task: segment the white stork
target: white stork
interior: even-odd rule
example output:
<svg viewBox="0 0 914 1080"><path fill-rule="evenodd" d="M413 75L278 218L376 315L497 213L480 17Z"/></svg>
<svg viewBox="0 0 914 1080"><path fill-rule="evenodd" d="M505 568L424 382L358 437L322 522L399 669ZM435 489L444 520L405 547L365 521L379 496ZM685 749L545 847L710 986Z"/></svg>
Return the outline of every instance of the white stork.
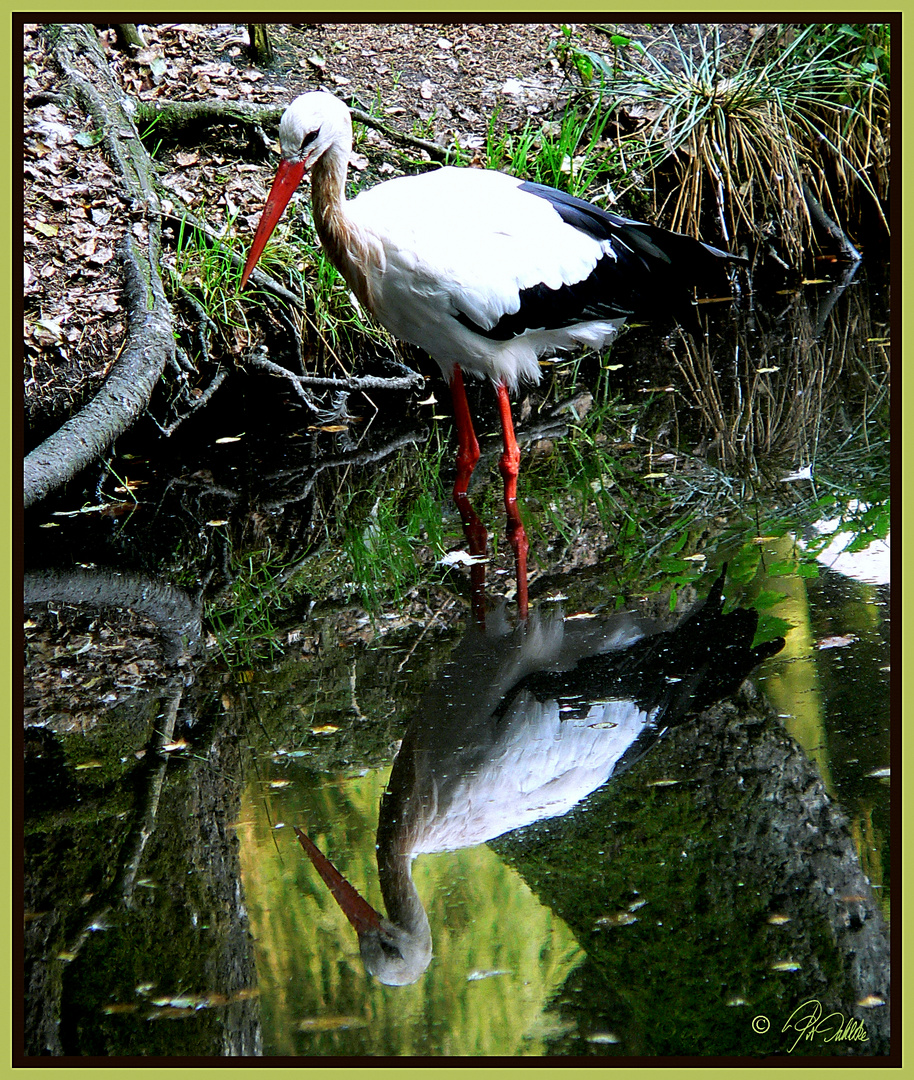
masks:
<svg viewBox="0 0 914 1080"><path fill-rule="evenodd" d="M347 201L344 190L352 144L351 114L343 102L327 92L309 92L295 99L282 115L279 128L281 160L242 275L243 288L285 208L307 170L311 171L313 218L320 241L361 304L396 337L424 349L438 363L452 391L458 442L457 474L453 494L465 520L467 485L479 456L461 371L492 380L497 394L504 448L500 463L510 535L518 557L518 575L526 557L526 542L516 505L519 457L508 394L521 382L540 382L539 356L559 350L604 346L629 316L667 315L695 324L690 291L736 257L687 236L630 220L560 191L489 170L450 167L384 182Z"/></svg>

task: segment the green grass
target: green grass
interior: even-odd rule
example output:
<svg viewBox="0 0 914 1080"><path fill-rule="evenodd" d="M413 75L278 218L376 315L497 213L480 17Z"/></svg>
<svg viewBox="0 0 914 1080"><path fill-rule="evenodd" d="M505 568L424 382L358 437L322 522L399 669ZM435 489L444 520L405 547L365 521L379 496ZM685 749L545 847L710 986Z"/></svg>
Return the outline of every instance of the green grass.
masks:
<svg viewBox="0 0 914 1080"><path fill-rule="evenodd" d="M585 103L583 108L569 107L559 121L534 124L529 120L519 131L509 131L500 121L500 108L494 110L488 122L484 152L486 167L567 191L577 196L594 198L599 193L594 190L598 181L619 168L619 156L616 148L606 143L603 136L610 114L597 103ZM460 167L470 165L473 155L457 144L449 162Z"/></svg>
<svg viewBox="0 0 914 1080"><path fill-rule="evenodd" d="M207 617L223 659L230 667L248 670L276 659L283 652L281 632L274 626L274 620L289 598L289 590L283 574L284 564L268 548L237 557L232 569L233 577L228 589L208 608Z"/></svg>
<svg viewBox="0 0 914 1080"><path fill-rule="evenodd" d="M369 612L376 613L389 600L400 602L410 590L436 576L430 563L439 559L448 550L443 508L446 498L440 475L443 461L448 450L438 431L437 441L400 459L407 472L391 485L391 475L386 469L374 477L370 488L357 493L359 501L371 500L371 509L359 522L346 526L342 540L343 568L355 593ZM356 500L354 496L340 520L348 520Z"/></svg>

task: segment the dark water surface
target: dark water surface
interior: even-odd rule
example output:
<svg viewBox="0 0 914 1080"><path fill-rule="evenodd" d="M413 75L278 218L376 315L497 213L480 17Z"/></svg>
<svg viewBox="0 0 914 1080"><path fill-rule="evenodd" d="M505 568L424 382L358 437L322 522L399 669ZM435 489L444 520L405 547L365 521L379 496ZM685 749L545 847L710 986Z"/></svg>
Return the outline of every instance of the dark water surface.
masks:
<svg viewBox="0 0 914 1080"><path fill-rule="evenodd" d="M428 502L444 509L387 534L385 494L408 490L433 456L448 460L446 406L394 408L395 423L343 435L312 430L266 379L169 443L124 443L108 469L31 513L26 523L25 932L25 1043L29 1055L550 1056L854 1055L888 1053L890 870L890 588L880 508L889 514L884 291L861 280L830 301L828 286L811 287L776 316L757 312L731 326L729 352L706 355L681 343L656 354L623 336L606 362L641 411L613 413L615 427L590 428L606 373L583 364L570 390L557 368L545 400L518 427L543 429L527 446L520 491L531 547L532 627L515 631L513 576L484 411L482 476L471 495L490 533L487 639L473 652L470 571L436 566L437 521L446 551L466 546L441 484ZM726 561L728 605L758 609L761 639L786 638L740 692L709 701L699 716L667 717L612 777L557 782L519 827L518 795L550 748L544 728L517 728L517 760L482 798L467 782L449 850L418 854L412 868L434 955L412 984L385 986L365 972L355 932L294 835L301 827L375 909L385 912L376 849L396 822L376 837L384 788L404 789L404 763L390 780L396 750L430 731L470 778L484 774L494 754L475 750L519 721L521 706L494 692L520 654L549 652L532 628L615 625L621 610L664 629L707 595ZM568 750L583 773L633 719L620 711L589 713L593 701L645 700L644 681L671 694L692 674L655 674L639 683L545 685L531 665L527 698L558 702L559 728L594 734L588 749ZM806 547L843 515L852 533L816 563ZM426 812L456 798L452 763L421 796ZM486 808L506 827L482 844L466 823ZM838 548L870 528L856 562L836 561ZM637 455L637 472L610 472L624 454ZM719 405L726 411L716 437L706 424ZM818 1006L840 1020L816 1023ZM695 398L693 377L712 395Z"/></svg>

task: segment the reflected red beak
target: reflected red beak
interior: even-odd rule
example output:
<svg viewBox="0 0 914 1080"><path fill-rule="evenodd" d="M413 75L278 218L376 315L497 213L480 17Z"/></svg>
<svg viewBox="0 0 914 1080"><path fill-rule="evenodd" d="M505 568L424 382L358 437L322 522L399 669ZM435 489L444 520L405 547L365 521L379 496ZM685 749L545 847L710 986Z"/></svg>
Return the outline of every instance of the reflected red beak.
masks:
<svg viewBox="0 0 914 1080"><path fill-rule="evenodd" d="M292 163L282 159L275 177L250 250L241 280L241 287L244 287L268 240L292 196L303 178L305 167L304 162Z"/></svg>
<svg viewBox="0 0 914 1080"><path fill-rule="evenodd" d="M382 916L369 904L320 851L303 831L293 825L297 838L344 913L347 917L359 936L370 930L379 930Z"/></svg>

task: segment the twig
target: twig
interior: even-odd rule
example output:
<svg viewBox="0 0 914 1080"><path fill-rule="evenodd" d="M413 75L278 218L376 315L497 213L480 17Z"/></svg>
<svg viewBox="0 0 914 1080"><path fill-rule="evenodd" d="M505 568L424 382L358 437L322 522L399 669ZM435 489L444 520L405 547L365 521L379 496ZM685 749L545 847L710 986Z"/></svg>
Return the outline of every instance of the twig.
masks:
<svg viewBox="0 0 914 1080"><path fill-rule="evenodd" d="M440 144L411 135L391 127L359 108L355 107L350 103L349 107L352 118L357 121L378 131L393 141L405 143L425 151L434 160L444 162L448 161L449 151ZM350 98L350 102L356 99Z"/></svg>
<svg viewBox="0 0 914 1080"><path fill-rule="evenodd" d="M220 367L206 389L198 398L194 398L187 412L177 417L172 423L165 427L155 421L157 426L164 436L170 437L182 423L197 411L206 405L228 376L229 372L226 368Z"/></svg>

